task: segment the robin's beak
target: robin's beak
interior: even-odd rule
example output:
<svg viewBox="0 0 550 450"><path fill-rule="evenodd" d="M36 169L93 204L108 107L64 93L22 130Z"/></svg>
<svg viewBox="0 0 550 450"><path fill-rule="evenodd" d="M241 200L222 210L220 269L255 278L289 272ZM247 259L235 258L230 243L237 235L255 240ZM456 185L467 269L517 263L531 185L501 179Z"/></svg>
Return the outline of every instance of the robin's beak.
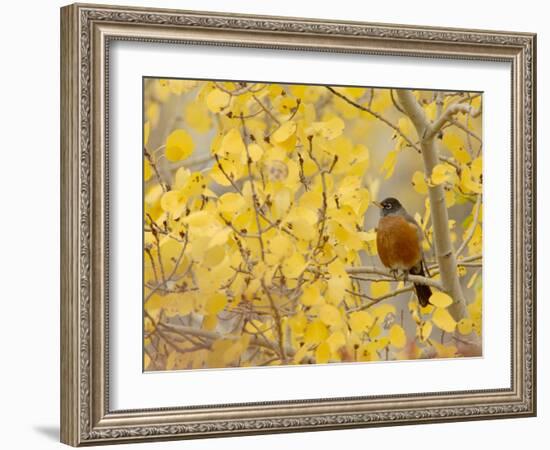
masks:
<svg viewBox="0 0 550 450"><path fill-rule="evenodd" d="M376 201L372 201L372 205L373 204L379 208L381 209L383 208L382 204Z"/></svg>

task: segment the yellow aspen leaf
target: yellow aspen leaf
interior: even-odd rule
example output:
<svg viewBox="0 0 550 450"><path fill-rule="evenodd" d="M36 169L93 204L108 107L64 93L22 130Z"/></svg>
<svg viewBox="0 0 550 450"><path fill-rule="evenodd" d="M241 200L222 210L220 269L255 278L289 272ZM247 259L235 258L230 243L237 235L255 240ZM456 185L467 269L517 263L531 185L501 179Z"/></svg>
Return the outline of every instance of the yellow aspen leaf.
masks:
<svg viewBox="0 0 550 450"><path fill-rule="evenodd" d="M384 349L386 347L390 344L390 340L389 336L383 336L378 339L373 341L371 344L376 348L380 350L380 349Z"/></svg>
<svg viewBox="0 0 550 450"><path fill-rule="evenodd" d="M196 228L203 227L207 225L212 221L212 215L209 211L203 210L193 212L184 218L183 217L182 222Z"/></svg>
<svg viewBox="0 0 550 450"><path fill-rule="evenodd" d="M285 141L291 137L296 131L296 123L293 121L287 121L278 128L271 136L271 140L276 143L281 143Z"/></svg>
<svg viewBox="0 0 550 450"><path fill-rule="evenodd" d="M155 184L149 188L145 194L144 199L144 203L149 206L155 206L164 193L162 186L158 184Z"/></svg>
<svg viewBox="0 0 550 450"><path fill-rule="evenodd" d="M315 232L315 228L312 224L305 220L298 220L300 219L291 221L293 234L300 239L306 240L310 240L312 236L313 236Z"/></svg>
<svg viewBox="0 0 550 450"><path fill-rule="evenodd" d="M463 149L465 148L461 148L453 152L453 155L456 160L460 163L465 164L463 163L468 163L471 161L471 157L467 150Z"/></svg>
<svg viewBox="0 0 550 450"><path fill-rule="evenodd" d="M240 133L236 128L232 128L225 134L222 140L219 148L219 152L223 155L240 155L245 152L245 146Z"/></svg>
<svg viewBox="0 0 550 450"><path fill-rule="evenodd" d="M180 189L184 187L189 179L191 175L191 171L189 169L182 167L180 167L176 172L174 178L174 184L173 184L175 189Z"/></svg>
<svg viewBox="0 0 550 450"><path fill-rule="evenodd" d="M152 102L146 109L145 113L145 117L151 122L151 126L154 127L158 122L160 114L160 108L159 103L155 102Z"/></svg>
<svg viewBox="0 0 550 450"><path fill-rule="evenodd" d="M412 183L414 188L416 192L423 195L427 194L428 190L428 186L426 182L424 177L424 173L420 171L415 171L412 178Z"/></svg>
<svg viewBox="0 0 550 450"><path fill-rule="evenodd" d="M248 150L252 162L256 162L260 160L263 154L263 150L261 146L255 143L253 143L249 145Z"/></svg>
<svg viewBox="0 0 550 450"><path fill-rule="evenodd" d="M326 342L321 342L317 347L315 351L315 355L316 363L321 364L327 363L329 361L331 354L331 350L329 344Z"/></svg>
<svg viewBox="0 0 550 450"><path fill-rule="evenodd" d="M288 210L291 204L292 198L292 194L290 190L286 188L282 188L275 195L273 205L275 209L276 215L279 217L283 216Z"/></svg>
<svg viewBox="0 0 550 450"><path fill-rule="evenodd" d="M474 179L479 179L482 174L482 157L480 156L472 161L471 166L470 164L471 170L471 174Z"/></svg>
<svg viewBox="0 0 550 450"><path fill-rule="evenodd" d="M333 277L342 277L346 279L350 279L349 278L346 271L346 267L344 263L339 259L335 259L334 261L329 264L328 263L327 269L328 273Z"/></svg>
<svg viewBox="0 0 550 450"><path fill-rule="evenodd" d="M407 342L406 335L404 329L399 325L395 324L389 329L389 334L390 344L395 347L399 348L403 348Z"/></svg>
<svg viewBox="0 0 550 450"><path fill-rule="evenodd" d="M183 129L174 130L167 138L165 151L166 157L169 161L178 161L183 160L190 156L194 148L194 143L190 135Z"/></svg>
<svg viewBox="0 0 550 450"><path fill-rule="evenodd" d="M404 116L398 120L398 127L401 131L401 132L409 137L413 135L414 131L414 127L411 121L408 117Z"/></svg>
<svg viewBox="0 0 550 450"><path fill-rule="evenodd" d="M146 121L143 128L143 136L144 140L143 145L146 146L147 146L150 134L151 129L151 125L150 121Z"/></svg>
<svg viewBox="0 0 550 450"><path fill-rule="evenodd" d="M435 185L439 185L443 183L453 181L456 177L456 169L452 166L448 164L442 163L444 164L438 164L433 168L431 176L431 183Z"/></svg>
<svg viewBox="0 0 550 450"><path fill-rule="evenodd" d="M307 263L301 253L295 252L288 258L283 261L282 270L283 275L288 278L295 278L299 276L307 266Z"/></svg>
<svg viewBox="0 0 550 450"><path fill-rule="evenodd" d="M383 304L381 304L373 308L372 309L372 313L379 321L384 319L388 314L395 314L396 310L395 306L387 303Z"/></svg>
<svg viewBox="0 0 550 450"><path fill-rule="evenodd" d="M303 288L303 292L300 298L301 303L305 306L313 306L319 304L323 302L323 300L320 294L319 290L315 284L309 284Z"/></svg>
<svg viewBox="0 0 550 450"><path fill-rule="evenodd" d="M269 251L278 257L287 257L292 253L293 249L293 245L289 237L283 234L274 237L269 241L268 245Z"/></svg>
<svg viewBox="0 0 550 450"><path fill-rule="evenodd" d="M375 361L380 360L375 348L374 349L370 343L368 344L363 344L359 346L356 353L357 357L357 361L364 362L371 361Z"/></svg>
<svg viewBox="0 0 550 450"><path fill-rule="evenodd" d="M349 324L353 332L360 333L365 332L371 327L374 322L373 317L366 311L357 311L350 314L349 319Z"/></svg>
<svg viewBox="0 0 550 450"><path fill-rule="evenodd" d="M152 177L153 171L149 162L147 159L144 159L144 164L143 171L144 181L147 181Z"/></svg>
<svg viewBox="0 0 550 450"><path fill-rule="evenodd" d="M341 276L335 276L330 278L327 282L327 287L326 296L328 301L333 304L339 304L343 299L345 295L347 283L347 279Z"/></svg>
<svg viewBox="0 0 550 450"><path fill-rule="evenodd" d="M392 105L392 101L391 96L390 89L375 89L375 94L373 99L371 103L371 107L374 111L378 112L382 112L390 106Z"/></svg>
<svg viewBox="0 0 550 450"><path fill-rule="evenodd" d="M322 322L329 326L335 326L341 324L342 320L341 314L337 307L333 305L329 304L324 304L320 309L319 316Z"/></svg>
<svg viewBox="0 0 550 450"><path fill-rule="evenodd" d="M207 95L206 102L208 109L214 113L218 113L224 110L229 104L231 100L231 96L229 93L222 91L218 89L214 89Z"/></svg>
<svg viewBox="0 0 550 450"><path fill-rule="evenodd" d="M356 100L362 96L365 92L365 88L353 87L345 87L340 89L345 93L346 97L347 96Z"/></svg>
<svg viewBox="0 0 550 450"><path fill-rule="evenodd" d="M343 332L338 330L333 333L327 338L326 343L329 344L332 353L336 353L340 348L346 344L346 338L343 333Z"/></svg>
<svg viewBox="0 0 550 450"><path fill-rule="evenodd" d="M319 135L325 139L330 140L334 139L342 134L345 124L341 118L337 117L334 117L326 121L320 122L314 122L312 125L312 129L314 133Z"/></svg>
<svg viewBox="0 0 550 450"><path fill-rule="evenodd" d="M143 366L145 370L147 370L151 362L151 360L148 354L144 352L143 357Z"/></svg>
<svg viewBox="0 0 550 450"><path fill-rule="evenodd" d="M446 132L443 137L442 142L449 150L457 161L462 164L468 163L471 161L471 157L469 153L465 150L465 145L463 140L460 136L455 133L451 132Z"/></svg>
<svg viewBox="0 0 550 450"><path fill-rule="evenodd" d="M475 254L480 252L481 251L482 241L482 228L480 224L478 223L475 227L474 232L468 244L468 249L470 254Z"/></svg>
<svg viewBox="0 0 550 450"><path fill-rule="evenodd" d="M375 323L369 330L368 334L371 339L376 338L381 335L382 329L379 323Z"/></svg>
<svg viewBox="0 0 550 450"><path fill-rule="evenodd" d="M197 82L190 80L178 80L174 79L168 81L168 86L170 90L173 94L180 95L190 90L195 87Z"/></svg>
<svg viewBox="0 0 550 450"><path fill-rule="evenodd" d="M376 282L372 282L370 283L370 287L371 295L374 297L379 297L388 294L390 291L390 283L387 281L378 281Z"/></svg>
<svg viewBox="0 0 550 450"><path fill-rule="evenodd" d="M212 237L208 245L208 248L212 248L218 246L224 245L227 241L232 231L228 226L217 231Z"/></svg>
<svg viewBox="0 0 550 450"><path fill-rule="evenodd" d="M183 193L188 196L195 196L203 193L203 192L206 187L206 181L202 173L198 172L193 172L186 183L182 189Z"/></svg>
<svg viewBox="0 0 550 450"><path fill-rule="evenodd" d="M202 262L205 267L212 268L216 266L221 263L224 259L226 255L226 251L223 245L218 245L210 248L210 240L206 245L206 249L203 255L203 260Z"/></svg>
<svg viewBox="0 0 550 450"><path fill-rule="evenodd" d="M482 101L482 97L483 96L479 95L478 96L472 99L470 105L474 110L480 109L481 107Z"/></svg>
<svg viewBox="0 0 550 450"><path fill-rule="evenodd" d="M240 176L241 172L240 168L236 167L234 163L228 160L224 160L219 162L219 164L214 164L210 171L208 173L209 178L216 182L218 184L225 187L231 186L231 181L227 178L226 174L230 176L233 180L237 180Z"/></svg>
<svg viewBox="0 0 550 450"><path fill-rule="evenodd" d="M457 356L457 347L454 345L447 345L441 344L435 341L435 340L431 342L431 343L436 350L437 352L437 356L441 358L452 358Z"/></svg>
<svg viewBox="0 0 550 450"><path fill-rule="evenodd" d="M432 322L428 321L426 321L419 327L420 333L419 332L419 337L422 342L425 342L428 338L429 340L433 327Z"/></svg>
<svg viewBox="0 0 550 450"><path fill-rule="evenodd" d="M430 297L429 302L433 305L440 308L445 308L449 306L453 303L453 299L447 294L442 292L434 292Z"/></svg>
<svg viewBox="0 0 550 450"><path fill-rule="evenodd" d="M419 305L420 312L424 315L427 315L432 313L435 308L432 304L428 304L425 306L421 306Z"/></svg>
<svg viewBox="0 0 550 450"><path fill-rule="evenodd" d="M241 209L245 206L245 201L240 194L231 192L227 192L220 196L217 203L217 207L219 212L224 213L233 214Z"/></svg>
<svg viewBox="0 0 550 450"><path fill-rule="evenodd" d="M218 319L216 314L212 314L212 315L205 316L202 323L202 329L204 330L211 331L215 329L218 323Z"/></svg>
<svg viewBox="0 0 550 450"><path fill-rule="evenodd" d="M300 335L304 333L305 328L307 325L307 320L306 316L303 311L300 311L288 319L288 324L293 333Z"/></svg>
<svg viewBox="0 0 550 450"><path fill-rule="evenodd" d="M473 322L471 319L463 318L458 322L457 326L458 332L464 335L468 335L472 332L473 328Z"/></svg>
<svg viewBox="0 0 550 450"><path fill-rule="evenodd" d="M171 293L162 297L162 302L163 308L165 312L168 316L181 315L183 316L189 314L193 309L193 297L186 295L182 293Z"/></svg>
<svg viewBox="0 0 550 450"><path fill-rule="evenodd" d="M388 153L380 169L380 173L384 173L384 178L386 179L390 178L394 171L397 160L397 150L393 150L389 152Z"/></svg>
<svg viewBox="0 0 550 450"><path fill-rule="evenodd" d="M208 110L204 103L199 101L194 101L187 104L184 109L184 114L185 122L197 132L204 133L210 130L212 123Z"/></svg>
<svg viewBox="0 0 550 450"><path fill-rule="evenodd" d="M435 120L437 108L436 102L434 101L424 106L424 110L427 117L427 118L431 121Z"/></svg>
<svg viewBox="0 0 550 450"><path fill-rule="evenodd" d="M160 204L162 209L167 212L173 212L177 209L180 204L181 199L181 195L179 191L168 191L162 195Z"/></svg>
<svg viewBox="0 0 550 450"><path fill-rule="evenodd" d="M471 192L479 194L482 193L482 187L481 183L479 183L473 180L470 168L467 166L463 166L462 168L460 181L462 189L467 192Z"/></svg>
<svg viewBox="0 0 550 450"><path fill-rule="evenodd" d="M217 314L223 310L227 304L227 299L225 295L221 293L217 292L208 298L205 308L208 314Z"/></svg>
<svg viewBox="0 0 550 450"><path fill-rule="evenodd" d="M454 191L452 190L446 190L445 193L445 203L447 207L448 208L452 207L456 202L456 196Z"/></svg>
<svg viewBox="0 0 550 450"><path fill-rule="evenodd" d="M328 330L325 324L320 320L316 320L307 325L305 330L304 339L305 344L317 344L324 340L328 337Z"/></svg>
<svg viewBox="0 0 550 450"><path fill-rule="evenodd" d="M436 308L433 314L432 319L436 326L445 331L450 333L454 331L456 327L457 323L446 309L440 308Z"/></svg>
<svg viewBox="0 0 550 450"><path fill-rule="evenodd" d="M300 197L299 201L299 205L304 208L314 211L318 210L322 204L322 196L321 192L317 191L307 191Z"/></svg>

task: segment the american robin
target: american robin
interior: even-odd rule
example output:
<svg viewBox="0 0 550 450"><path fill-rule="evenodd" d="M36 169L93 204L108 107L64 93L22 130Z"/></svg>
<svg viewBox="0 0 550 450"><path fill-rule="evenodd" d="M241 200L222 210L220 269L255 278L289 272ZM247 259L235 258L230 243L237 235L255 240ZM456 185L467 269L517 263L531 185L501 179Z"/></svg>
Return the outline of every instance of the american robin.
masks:
<svg viewBox="0 0 550 450"><path fill-rule="evenodd" d="M425 276L423 260L422 249L423 231L412 216L408 213L397 199L390 197L380 202L373 202L380 210L380 217L377 228L377 244L378 254L383 265L388 268L396 275L398 271L402 271L405 277L409 274ZM428 305L432 292L429 286L415 283L414 286L419 303L423 306Z"/></svg>

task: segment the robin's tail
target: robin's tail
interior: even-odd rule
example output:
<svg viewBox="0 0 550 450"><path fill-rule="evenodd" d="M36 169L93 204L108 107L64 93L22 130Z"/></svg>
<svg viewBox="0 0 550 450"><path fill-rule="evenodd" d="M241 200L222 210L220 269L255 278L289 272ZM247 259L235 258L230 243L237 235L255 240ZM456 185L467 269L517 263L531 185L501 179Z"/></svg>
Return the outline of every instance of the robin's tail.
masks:
<svg viewBox="0 0 550 450"><path fill-rule="evenodd" d="M417 297L420 305L423 307L427 306L429 304L429 300L432 294L431 288L424 284L416 284L415 282L414 286ZM409 270L410 274L424 276L425 274L424 269L422 261L418 266Z"/></svg>

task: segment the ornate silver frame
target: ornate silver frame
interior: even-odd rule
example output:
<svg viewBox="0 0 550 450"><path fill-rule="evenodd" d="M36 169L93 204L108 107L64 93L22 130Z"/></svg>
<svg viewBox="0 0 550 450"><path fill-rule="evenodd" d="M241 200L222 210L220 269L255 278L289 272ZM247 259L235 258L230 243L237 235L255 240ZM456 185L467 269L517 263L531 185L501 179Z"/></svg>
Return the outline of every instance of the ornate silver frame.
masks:
<svg viewBox="0 0 550 450"><path fill-rule="evenodd" d="M535 334L536 262L536 184L535 137L536 38L534 34L285 18L75 4L61 9L61 242L61 441L74 446L152 440L207 437L466 420L532 416L536 414L536 338ZM412 394L364 398L328 399L153 410L113 411L109 407L108 384L108 303L105 292L109 282L106 268L107 246L108 177L106 172L108 119L106 105L109 45L114 40L128 40L373 54L478 60L507 61L512 65L512 247L512 383L509 389Z"/></svg>

